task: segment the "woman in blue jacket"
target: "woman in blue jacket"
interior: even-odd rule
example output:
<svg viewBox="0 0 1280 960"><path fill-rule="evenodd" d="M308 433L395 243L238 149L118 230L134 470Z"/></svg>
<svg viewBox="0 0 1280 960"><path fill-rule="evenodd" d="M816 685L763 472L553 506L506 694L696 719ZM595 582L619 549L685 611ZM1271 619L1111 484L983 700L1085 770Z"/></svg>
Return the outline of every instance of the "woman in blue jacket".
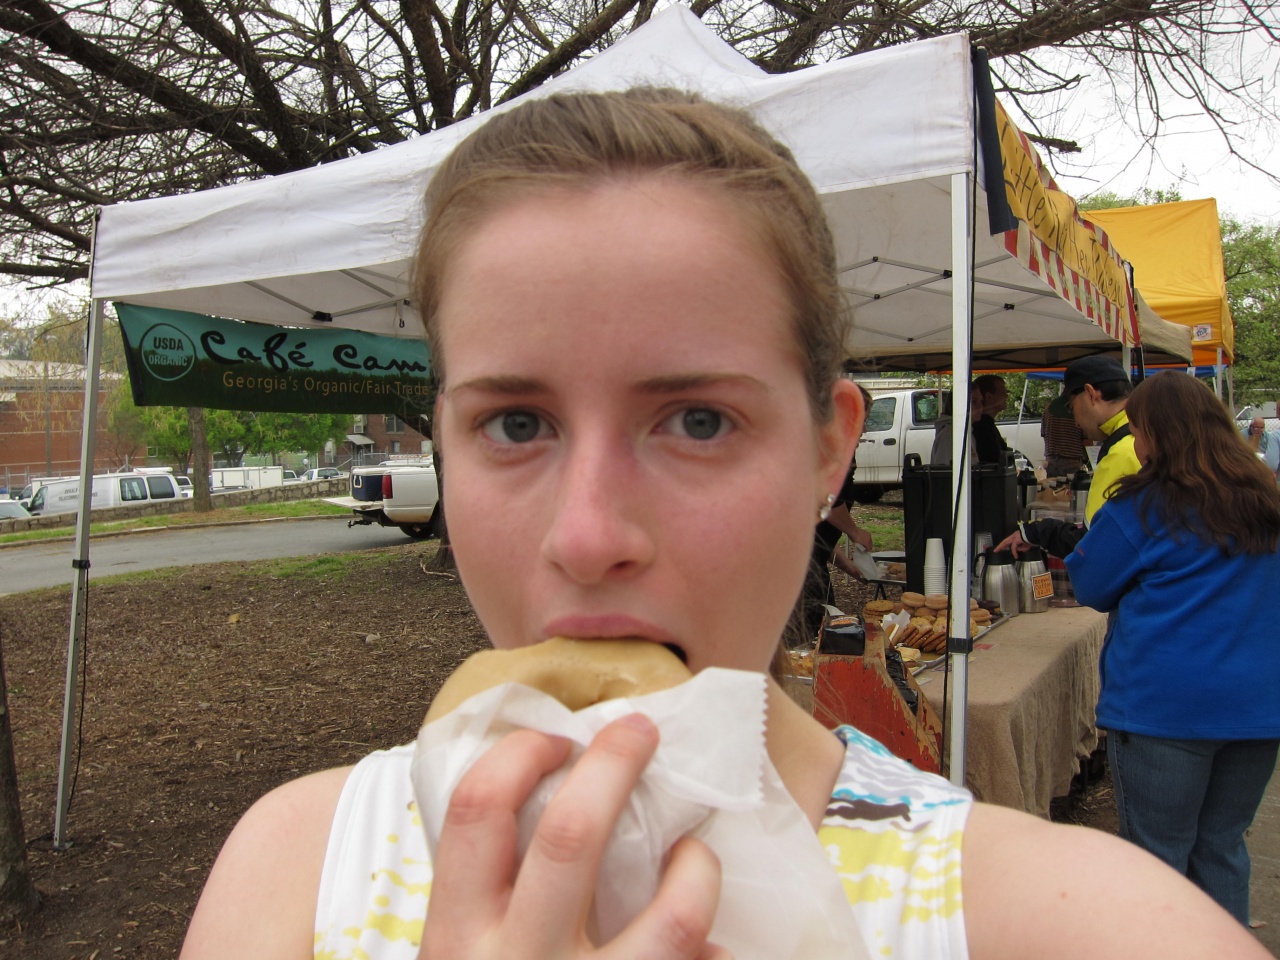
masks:
<svg viewBox="0 0 1280 960"><path fill-rule="evenodd" d="M1123 480L1066 563L1079 601L1113 614L1101 658L1102 687L1097 724L1106 730L1121 834L1185 874L1243 923L1248 923L1250 861L1244 839L1275 767L1280 740L1280 649L1275 645L1274 592L1280 580L1280 494L1266 467L1241 440L1225 408L1207 387L1187 375L1168 371L1136 387L1126 407L1141 471Z"/></svg>

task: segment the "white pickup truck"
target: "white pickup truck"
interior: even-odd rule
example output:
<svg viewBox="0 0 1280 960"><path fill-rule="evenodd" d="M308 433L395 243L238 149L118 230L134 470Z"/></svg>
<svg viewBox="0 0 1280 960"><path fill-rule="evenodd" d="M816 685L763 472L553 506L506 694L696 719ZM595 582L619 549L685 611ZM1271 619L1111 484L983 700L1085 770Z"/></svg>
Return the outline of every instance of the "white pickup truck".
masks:
<svg viewBox="0 0 1280 960"><path fill-rule="evenodd" d="M338 498L326 498L326 502L351 509L354 515L347 526L375 524L386 526L397 526L408 536L415 539L426 539L435 535L434 521L439 498L437 479L432 458L428 456L390 459L375 466L356 467L351 472L352 496Z"/></svg>
<svg viewBox="0 0 1280 960"><path fill-rule="evenodd" d="M908 454L917 454L924 463L929 463L939 414L939 391L933 388L873 392L873 401L867 417L864 433L857 449L855 482L858 502L869 503L877 502L887 489L901 488L904 458ZM1044 459L1039 418L1021 421L999 421L998 426L1010 447L1024 456L1035 466Z"/></svg>

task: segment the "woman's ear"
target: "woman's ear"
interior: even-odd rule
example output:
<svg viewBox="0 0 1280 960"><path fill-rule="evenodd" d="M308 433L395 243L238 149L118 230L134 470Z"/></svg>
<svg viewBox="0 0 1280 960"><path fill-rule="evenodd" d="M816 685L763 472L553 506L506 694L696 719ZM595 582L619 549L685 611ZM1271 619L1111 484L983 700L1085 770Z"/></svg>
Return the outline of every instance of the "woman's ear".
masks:
<svg viewBox="0 0 1280 960"><path fill-rule="evenodd" d="M867 413L860 388L853 382L842 377L837 380L832 388L833 413L828 422L819 427L820 467L822 489L819 493L819 500L827 494L838 490L845 480L859 440Z"/></svg>

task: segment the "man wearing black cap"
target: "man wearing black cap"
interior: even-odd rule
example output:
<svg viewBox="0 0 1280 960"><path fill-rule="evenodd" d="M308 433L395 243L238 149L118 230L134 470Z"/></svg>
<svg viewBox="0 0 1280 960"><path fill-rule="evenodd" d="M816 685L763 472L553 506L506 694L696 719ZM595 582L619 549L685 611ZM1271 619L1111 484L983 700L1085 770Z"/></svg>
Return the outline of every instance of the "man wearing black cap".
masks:
<svg viewBox="0 0 1280 960"><path fill-rule="evenodd" d="M1072 416L1088 439L1102 441L1085 509L1085 527L1110 494L1113 487L1122 477L1137 473L1141 466L1135 452L1125 407L1132 388L1125 369L1114 358L1091 356L1073 361L1065 370L1062 394L1049 408L1057 416ZM1019 530L1003 540L996 549L1012 549L1015 556L1029 545L1040 546L1055 556L1064 557L1070 554L1084 534L1085 528L1059 520L1046 519L1019 525Z"/></svg>

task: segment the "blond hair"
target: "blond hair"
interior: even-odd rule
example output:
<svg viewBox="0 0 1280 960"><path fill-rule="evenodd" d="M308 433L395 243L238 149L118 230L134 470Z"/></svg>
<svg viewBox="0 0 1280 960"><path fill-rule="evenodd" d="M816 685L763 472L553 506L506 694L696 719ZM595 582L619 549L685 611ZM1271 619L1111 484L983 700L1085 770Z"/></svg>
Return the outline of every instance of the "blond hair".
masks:
<svg viewBox="0 0 1280 960"><path fill-rule="evenodd" d="M450 259L465 234L502 205L540 190L587 187L631 177L657 175L677 177L718 190L736 206L777 265L793 308L792 325L806 371L807 389L815 419L826 422L832 414L831 387L840 371L849 319L837 284L834 244L816 193L788 150L743 111L708 102L697 95L661 88L636 88L625 92L560 94L534 100L492 118L459 145L432 178L425 195L427 215L414 263L412 286L422 317L437 377L442 383L445 375L439 332L440 294Z"/></svg>

